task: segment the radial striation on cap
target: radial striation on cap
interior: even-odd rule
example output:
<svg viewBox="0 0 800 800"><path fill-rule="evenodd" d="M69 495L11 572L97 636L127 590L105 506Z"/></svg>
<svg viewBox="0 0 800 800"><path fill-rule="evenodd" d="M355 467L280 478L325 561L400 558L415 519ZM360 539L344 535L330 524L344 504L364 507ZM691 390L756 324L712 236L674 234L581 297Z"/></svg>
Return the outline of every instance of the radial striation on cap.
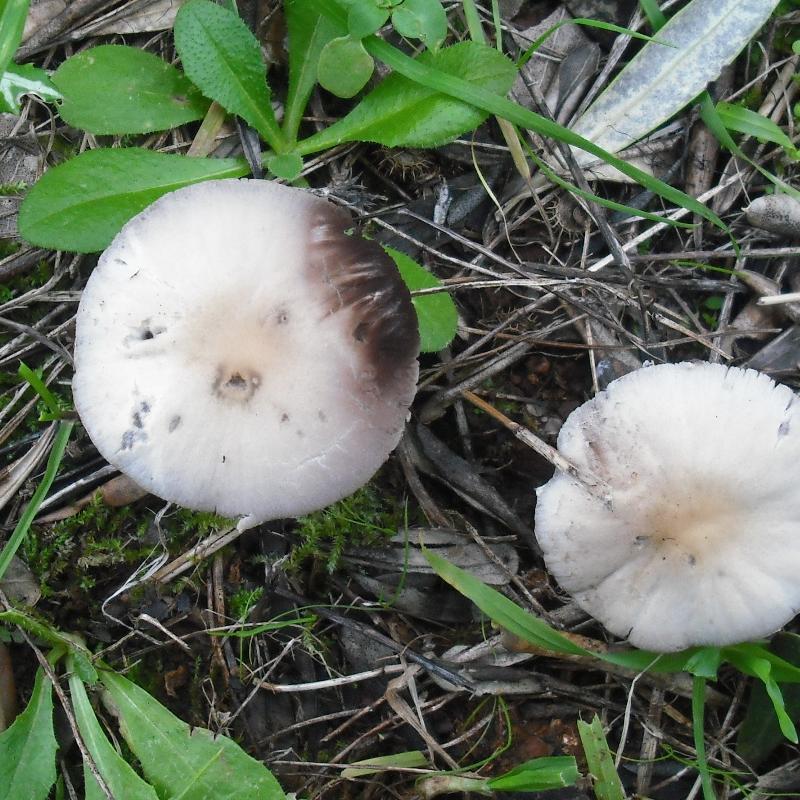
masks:
<svg viewBox="0 0 800 800"><path fill-rule="evenodd" d="M613 498L609 507L561 472L538 491L535 527L548 569L577 602L611 631L639 647L659 651L674 651L695 645L727 645L771 634L789 621L800 608L800 404L793 392L759 372L704 363L683 363L642 368L619 379L568 417L558 437L558 449L570 460L607 482Z"/></svg>
<svg viewBox="0 0 800 800"><path fill-rule="evenodd" d="M353 224L349 215L311 193L265 181L227 180L197 184L166 195L129 222L102 256L83 293L77 317L73 389L76 407L88 434L102 455L153 494L187 507L260 521L303 514L341 499L368 481L399 441L417 385L419 340L416 317L408 292L394 264L378 244L345 233Z"/></svg>

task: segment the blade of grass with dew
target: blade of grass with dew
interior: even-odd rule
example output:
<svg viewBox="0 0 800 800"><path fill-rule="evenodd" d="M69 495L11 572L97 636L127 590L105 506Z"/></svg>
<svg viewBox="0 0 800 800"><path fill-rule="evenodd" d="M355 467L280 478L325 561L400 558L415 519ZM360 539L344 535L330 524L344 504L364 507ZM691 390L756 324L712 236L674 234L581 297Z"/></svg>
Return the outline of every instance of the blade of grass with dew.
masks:
<svg viewBox="0 0 800 800"><path fill-rule="evenodd" d="M568 129L531 111L516 103L452 75L447 74L421 63L389 44L373 36L365 39L364 44L368 52L393 70L409 79L442 93L459 99L484 111L504 118L524 128L532 130L543 136L557 139L597 157L668 201L695 213L729 234L729 229L713 211L695 199L635 167ZM308 0L321 12L338 23L343 24L342 10L331 0Z"/></svg>
<svg viewBox="0 0 800 800"><path fill-rule="evenodd" d="M604 732L602 723L596 714L591 723L587 723L582 720L578 720L577 725L578 733L583 747L597 800L625 800L625 793L614 763Z"/></svg>

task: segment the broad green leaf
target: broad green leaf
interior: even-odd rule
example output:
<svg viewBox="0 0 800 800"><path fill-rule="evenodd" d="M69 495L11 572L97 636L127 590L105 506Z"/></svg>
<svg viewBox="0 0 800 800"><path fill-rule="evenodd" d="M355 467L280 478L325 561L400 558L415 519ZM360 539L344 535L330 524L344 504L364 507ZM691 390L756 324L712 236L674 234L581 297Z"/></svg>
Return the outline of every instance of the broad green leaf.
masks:
<svg viewBox="0 0 800 800"><path fill-rule="evenodd" d="M228 111L239 116L255 128L275 151L285 150L284 137L277 124L271 102L270 91L266 81L266 70L259 43L238 15L208 0L191 0L178 11L174 27L175 44L187 76L208 97L216 101Z"/></svg>
<svg viewBox="0 0 800 800"><path fill-rule="evenodd" d="M54 733L53 722L52 684L40 667L37 672L32 696L26 708L0 736L0 800L46 800L56 779L55 759L58 746Z"/></svg>
<svg viewBox="0 0 800 800"><path fill-rule="evenodd" d="M29 0L0 0L0 75L2 75L8 67L20 42L29 6Z"/></svg>
<svg viewBox="0 0 800 800"><path fill-rule="evenodd" d="M284 133L289 142L295 142L302 116L313 88L317 81L317 69L321 51L326 44L338 35L337 27L324 16L315 11L305 0L286 0L284 7L288 32L289 81L283 126Z"/></svg>
<svg viewBox="0 0 800 800"><path fill-rule="evenodd" d="M593 787L597 800L625 800L625 793L614 763L599 717L596 714L590 724L578 719L577 726L590 774L593 780Z"/></svg>
<svg viewBox="0 0 800 800"><path fill-rule="evenodd" d="M361 40L348 35L335 38L326 43L321 50L318 65L318 80L322 87L341 98L350 98L357 94L368 82L374 69L373 59L365 50Z"/></svg>
<svg viewBox="0 0 800 800"><path fill-rule="evenodd" d="M732 61L770 17L779 0L693 0L676 13L658 32L658 42L648 42L572 127L573 131L611 153L617 152L645 136L687 105L719 75L723 67ZM590 159L581 152L578 159L583 163Z"/></svg>
<svg viewBox="0 0 800 800"><path fill-rule="evenodd" d="M114 797L126 800L159 800L155 790L143 780L112 746L102 729L89 700L83 682L76 674L71 674L69 681L71 698L75 715L82 738L98 770ZM106 798L88 766L84 763L85 800L102 800Z"/></svg>
<svg viewBox="0 0 800 800"><path fill-rule="evenodd" d="M52 102L61 98L61 94L53 84L44 70L25 63L25 65L10 65L0 78L0 111L19 115L22 95L34 95L46 102Z"/></svg>
<svg viewBox="0 0 800 800"><path fill-rule="evenodd" d="M144 690L114 672L102 672L101 679L108 692L103 697L118 718L123 736L140 763L143 771L160 796L192 800L285 800L285 795L275 779L262 763L249 756L234 741L223 735L216 736L206 729L189 727Z"/></svg>
<svg viewBox="0 0 800 800"><path fill-rule="evenodd" d="M270 172L279 178L289 181L295 181L299 176L303 168L303 162L301 157L295 153L288 153L284 154L268 156L265 160L265 165Z"/></svg>
<svg viewBox="0 0 800 800"><path fill-rule="evenodd" d="M540 757L527 761L502 775L487 781L486 788L493 791L540 792L574 785L580 776L575 759L571 756Z"/></svg>
<svg viewBox="0 0 800 800"><path fill-rule="evenodd" d="M448 292L440 293L411 298L417 314L420 334L420 349L424 352L439 352L451 342L457 330L458 317L456 308ZM436 277L402 252L386 246L385 251L391 256L409 290L414 290L440 287L441 283Z"/></svg>
<svg viewBox="0 0 800 800"><path fill-rule="evenodd" d="M428 147L437 146L479 126L489 114L465 102L438 92L397 74L392 74L371 92L343 119L301 143L298 148L305 153L315 152L345 141L373 141L387 146ZM510 88L516 76L516 69L512 62L492 47L472 42L462 42L434 53L425 52L414 61L480 85L490 91L505 94Z"/></svg>
<svg viewBox="0 0 800 800"><path fill-rule="evenodd" d="M430 50L437 50L447 35L447 18L444 10L439 0L406 0L392 11L392 22L396 31L403 36L421 40Z"/></svg>
<svg viewBox="0 0 800 800"><path fill-rule="evenodd" d="M774 706L763 683L755 680L752 686L744 717L738 732L736 752L752 768L757 769L784 739L774 710ZM800 636L789 633L779 633L770 644L770 649L788 662L800 665ZM800 722L800 687L796 685L784 685L780 687L786 712L796 726Z"/></svg>
<svg viewBox="0 0 800 800"><path fill-rule="evenodd" d="M726 128L744 134L785 147L794 152L795 148L791 140L776 123L767 117L749 109L730 103L719 102L716 106L716 110Z"/></svg>
<svg viewBox="0 0 800 800"><path fill-rule="evenodd" d="M250 171L244 159L201 159L172 154L165 154L137 148L89 150L50 170L34 185L21 205L19 217L20 235L28 241L42 247L83 252L92 252L104 249L128 220L162 195L187 185L206 180L245 176Z"/></svg>
<svg viewBox="0 0 800 800"><path fill-rule="evenodd" d="M359 778L381 772L382 768L393 767L416 768L428 766L429 762L425 754L418 750L413 750L384 756L373 757L358 761L352 762L352 766L341 772L341 777L347 779ZM362 767L360 764L368 765Z"/></svg>
<svg viewBox="0 0 800 800"><path fill-rule="evenodd" d="M374 0L360 0L349 7L347 20L348 32L353 38L360 39L377 31L385 24L389 17L389 9L377 6Z"/></svg>
<svg viewBox="0 0 800 800"><path fill-rule="evenodd" d="M116 45L103 45L79 53L66 60L53 75L52 80L64 97L58 112L68 124L98 135L147 133L171 128L203 118L210 104L180 71L156 56L138 48Z"/></svg>

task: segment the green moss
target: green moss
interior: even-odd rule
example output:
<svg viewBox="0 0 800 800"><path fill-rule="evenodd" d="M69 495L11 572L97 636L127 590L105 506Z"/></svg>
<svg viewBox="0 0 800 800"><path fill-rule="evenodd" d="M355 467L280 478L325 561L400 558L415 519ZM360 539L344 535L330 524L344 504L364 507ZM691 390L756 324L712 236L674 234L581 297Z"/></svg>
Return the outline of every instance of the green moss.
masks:
<svg viewBox="0 0 800 800"><path fill-rule="evenodd" d="M327 571L332 573L336 568L346 545L350 544L362 546L383 543L406 523L405 509L402 504L385 500L373 487L369 485L328 508L298 519L298 530L299 542L290 555L290 566L296 568L305 560L312 557L324 559Z"/></svg>
<svg viewBox="0 0 800 800"><path fill-rule="evenodd" d="M236 619L242 621L246 621L252 609L263 595L264 591L264 587L257 587L253 589L242 587L232 595L229 601L229 611L231 616Z"/></svg>

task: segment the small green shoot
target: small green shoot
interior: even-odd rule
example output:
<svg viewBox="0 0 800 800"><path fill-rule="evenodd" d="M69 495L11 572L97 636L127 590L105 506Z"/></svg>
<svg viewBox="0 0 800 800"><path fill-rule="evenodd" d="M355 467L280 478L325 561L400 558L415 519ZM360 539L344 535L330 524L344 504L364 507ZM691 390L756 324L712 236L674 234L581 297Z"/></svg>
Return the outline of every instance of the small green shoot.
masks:
<svg viewBox="0 0 800 800"><path fill-rule="evenodd" d="M428 765L428 759L422 751L414 750L389 755L369 758L359 761L353 762L353 765L342 771L341 777L347 779L360 778L378 773L387 768L420 768ZM362 764L366 766L358 766Z"/></svg>
<svg viewBox="0 0 800 800"><path fill-rule="evenodd" d="M591 723L587 723L582 720L578 720L577 724L579 736L583 747L597 800L625 800L625 794L610 751L600 719L596 714Z"/></svg>

